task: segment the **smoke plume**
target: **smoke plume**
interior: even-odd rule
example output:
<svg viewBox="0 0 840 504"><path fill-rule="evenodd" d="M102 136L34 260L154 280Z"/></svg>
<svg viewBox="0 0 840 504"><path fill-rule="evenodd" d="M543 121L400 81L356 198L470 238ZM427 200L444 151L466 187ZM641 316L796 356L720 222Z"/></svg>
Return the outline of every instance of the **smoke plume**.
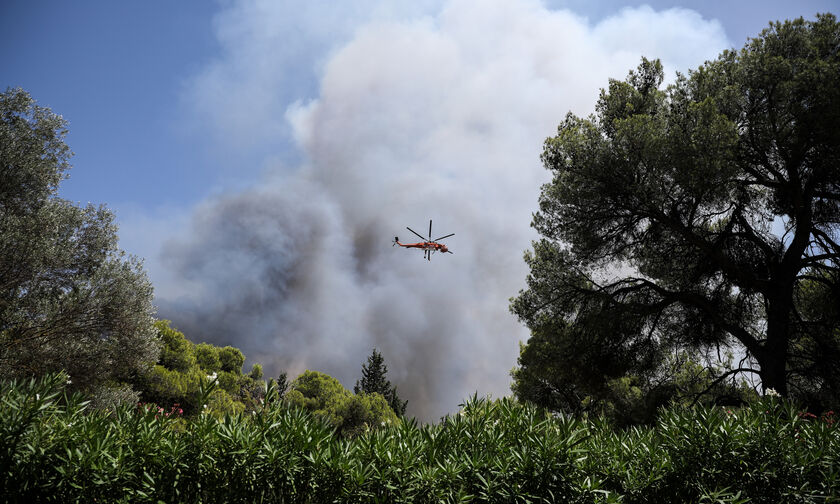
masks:
<svg viewBox="0 0 840 504"><path fill-rule="evenodd" d="M594 26L569 11L547 9L540 2L453 0L422 15L348 16L354 24L323 54L315 72L319 90L312 96L286 97L278 87L293 71L282 30L290 21L271 27L265 14L246 16L261 9L237 8L217 20L220 27L230 22L249 36L224 38L225 55L189 86L193 107L207 109L206 126L216 138L236 138L230 149L242 148L242 138L254 139L270 150L265 130L281 135L280 118L302 160L298 166L271 169L257 187L211 197L195 210L187 230L164 246L159 274L167 279L157 293L160 317L169 318L193 340L240 346L252 362L262 362L269 376L287 369L292 376L308 368L327 372L351 388L373 346L381 350L400 395L409 401L409 414L433 421L473 393L509 394L509 373L528 332L508 313L508 299L522 289L527 272L521 255L535 236L529 225L541 184L550 178L539 162L542 144L568 111L587 115L609 78L622 78L645 56L662 58L667 70L685 70L713 57L728 44L720 26L686 10L654 11L648 7L626 10ZM406 225L425 235L430 218L434 220L433 237L456 233L445 241L454 254L437 254L425 262L420 251L390 247L393 236L415 242ZM252 119L225 120L224 110L257 110ZM240 105L217 103L221 95ZM277 62L272 61L272 44L277 44Z"/></svg>

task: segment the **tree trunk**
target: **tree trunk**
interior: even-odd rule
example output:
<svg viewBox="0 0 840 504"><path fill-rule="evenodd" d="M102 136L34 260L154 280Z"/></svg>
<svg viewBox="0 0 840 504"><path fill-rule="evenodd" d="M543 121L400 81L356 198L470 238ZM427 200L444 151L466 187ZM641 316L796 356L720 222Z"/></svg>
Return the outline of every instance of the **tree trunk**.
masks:
<svg viewBox="0 0 840 504"><path fill-rule="evenodd" d="M788 396L787 377L786 373L790 335L790 318L793 306L792 288L785 288L770 297L768 304L767 325L767 338L762 350L762 355L756 356L760 367L760 374L762 381L762 387L765 392L771 388L783 396Z"/></svg>

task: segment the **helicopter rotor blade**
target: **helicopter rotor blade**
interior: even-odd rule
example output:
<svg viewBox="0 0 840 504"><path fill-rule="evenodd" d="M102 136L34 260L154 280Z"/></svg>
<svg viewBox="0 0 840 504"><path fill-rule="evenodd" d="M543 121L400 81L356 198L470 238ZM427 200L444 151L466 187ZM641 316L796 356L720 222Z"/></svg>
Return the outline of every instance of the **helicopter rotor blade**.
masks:
<svg viewBox="0 0 840 504"><path fill-rule="evenodd" d="M436 242L443 239L453 236L454 236L454 233L447 235L435 239L432 241Z"/></svg>
<svg viewBox="0 0 840 504"><path fill-rule="evenodd" d="M426 238L425 238L415 231L408 227L407 228L407 229L419 237L424 241L427 241Z"/></svg>
<svg viewBox="0 0 840 504"><path fill-rule="evenodd" d="M431 234L432 229L432 221L430 218L429 232L428 237L429 235L429 241L434 241L431 239L432 233Z"/></svg>

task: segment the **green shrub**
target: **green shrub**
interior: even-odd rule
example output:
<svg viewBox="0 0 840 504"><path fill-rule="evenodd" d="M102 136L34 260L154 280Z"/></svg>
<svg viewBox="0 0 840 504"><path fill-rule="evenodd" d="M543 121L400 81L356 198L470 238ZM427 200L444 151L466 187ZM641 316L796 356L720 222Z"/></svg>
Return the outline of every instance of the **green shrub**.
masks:
<svg viewBox="0 0 840 504"><path fill-rule="evenodd" d="M590 502L658 503L665 502L832 502L840 492L840 434L832 412L817 418L784 401L766 398L738 410L706 407L661 410L656 426L616 429L603 419L585 420L559 416L507 399L492 401L475 397L435 425L420 426L414 420L399 420L347 438L321 417L276 399L271 389L269 406L246 414L225 409L224 395L219 387L202 385L197 396L208 412L185 419L174 409L123 406L107 411L88 409L80 396L65 394L66 376L53 375L40 380L0 382L0 484L6 502L182 502L186 503L351 502L427 503ZM305 383L335 391L332 381L311 373ZM358 405L375 396L359 396Z"/></svg>
<svg viewBox="0 0 840 504"><path fill-rule="evenodd" d="M369 430L383 427L396 423L398 418L391 408L386 399L379 393L371 394L355 394L346 399L340 406L337 412L340 421L338 428L341 433L348 436L353 436Z"/></svg>
<svg viewBox="0 0 840 504"><path fill-rule="evenodd" d="M218 383L221 388L222 389L229 394L232 395L236 394L239 390L239 381L237 376L232 373L226 371L222 371L217 374Z"/></svg>
<svg viewBox="0 0 840 504"><path fill-rule="evenodd" d="M179 331L170 327L170 321L158 320L154 324L160 339L163 344L159 361L160 365L173 371L186 372L196 365L196 358L192 343Z"/></svg>
<svg viewBox="0 0 840 504"><path fill-rule="evenodd" d="M340 425L341 419L338 415L339 410L345 401L352 394L344 388L338 380L324 373L307 370L293 381L286 395L286 399L290 404L326 418L332 425Z"/></svg>

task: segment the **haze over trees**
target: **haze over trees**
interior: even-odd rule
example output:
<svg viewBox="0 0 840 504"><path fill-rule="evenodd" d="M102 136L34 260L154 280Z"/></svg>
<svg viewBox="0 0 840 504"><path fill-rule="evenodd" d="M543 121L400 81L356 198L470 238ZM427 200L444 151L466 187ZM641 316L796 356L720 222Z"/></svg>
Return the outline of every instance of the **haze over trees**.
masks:
<svg viewBox="0 0 840 504"><path fill-rule="evenodd" d="M104 206L78 206L57 196L58 186L67 175L71 153L64 141L66 122L48 109L37 105L28 93L18 88L0 93L0 378L35 376L64 370L69 373L73 389L88 391L100 404L137 399L128 384L147 371L157 358L159 346L153 327L152 287L138 259L126 255L118 249L114 215Z"/></svg>
<svg viewBox="0 0 840 504"><path fill-rule="evenodd" d="M699 362L728 350L736 358L722 368L711 368L705 379L710 388L736 376L753 375L763 388L820 406L840 403L840 263L840 25L831 13L812 21L796 20L773 24L739 51L727 51L661 90L663 72L660 62L646 60L623 81L610 81L597 102L595 114L584 119L569 113L545 145L542 160L554 177L542 190L532 225L542 236L524 256L530 269L526 288L511 302L511 310L531 329L532 339L523 348L513 387L518 396L559 410L580 411L588 401L604 400L617 379L626 378L649 400L659 393L663 401L679 392L672 375L671 357L685 354Z"/></svg>
<svg viewBox="0 0 840 504"><path fill-rule="evenodd" d="M67 372L71 391L83 391L98 406L111 408L120 403L150 402L167 411L192 417L203 411L217 416L261 409L268 388L275 397L287 391L286 375L265 385L259 363L246 375L241 371L246 357L235 347L191 342L167 321L154 321L153 290L140 261L118 250L115 216L103 206L78 206L57 196L59 184L67 175L71 153L64 141L66 123L61 117L40 106L22 89L11 89L0 95L0 379L27 378ZM352 395L334 377L310 371L295 379L285 397L286 404L307 409L327 419L341 433L349 436L397 419L389 401L403 414L406 406L385 378L387 368L376 350L364 369L360 392Z"/></svg>

